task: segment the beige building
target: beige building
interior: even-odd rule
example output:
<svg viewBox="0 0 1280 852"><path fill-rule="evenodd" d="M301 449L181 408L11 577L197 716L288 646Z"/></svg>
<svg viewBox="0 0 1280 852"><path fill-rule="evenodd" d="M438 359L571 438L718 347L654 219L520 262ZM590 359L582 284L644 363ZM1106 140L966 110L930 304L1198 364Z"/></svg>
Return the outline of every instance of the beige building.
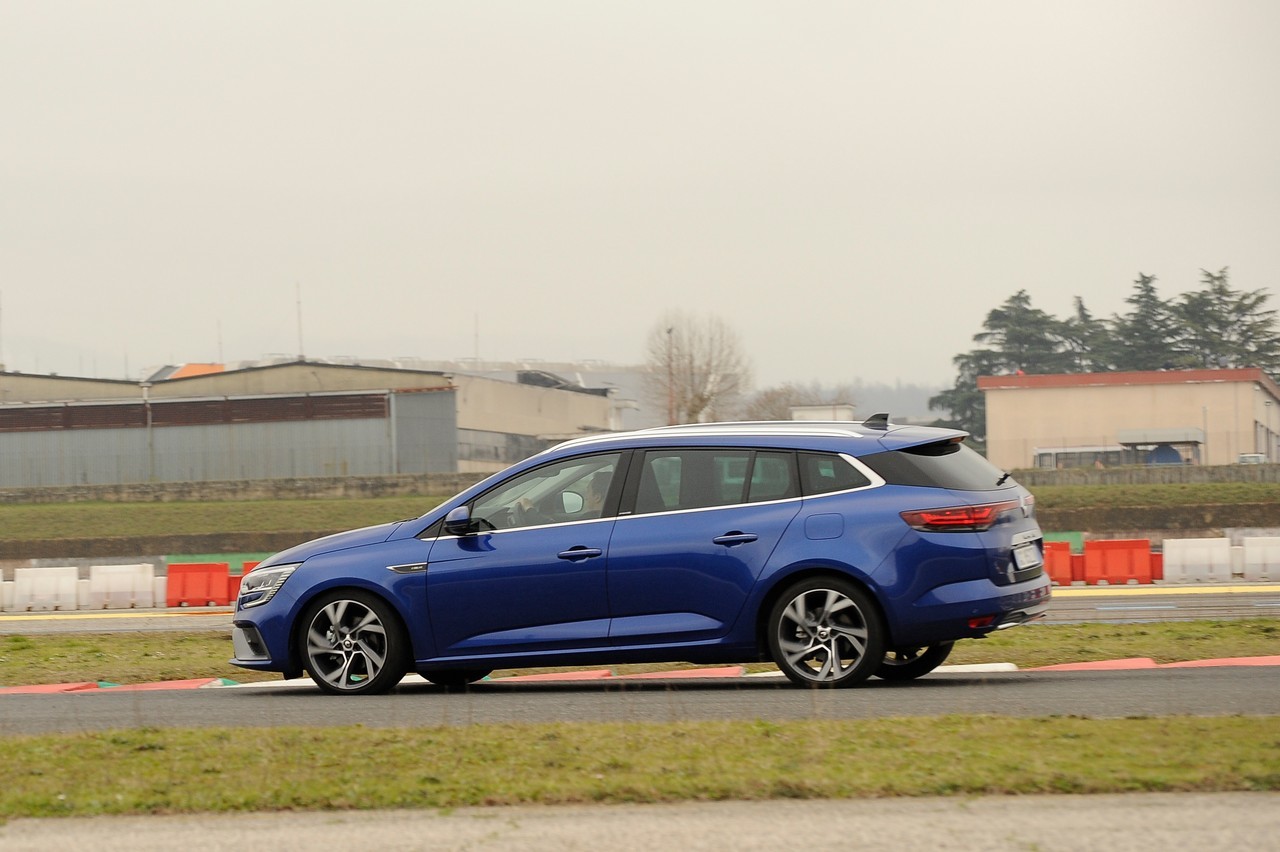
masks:
<svg viewBox="0 0 1280 852"><path fill-rule="evenodd" d="M1083 374L987 376L977 379L986 404L988 458L1003 469L1087 467L1161 463L1219 465L1280 461L1280 387L1259 368L1236 369L1126 372Z"/></svg>
<svg viewBox="0 0 1280 852"><path fill-rule="evenodd" d="M619 429L620 406L608 388L588 388L541 370L520 371L515 381L431 371L299 361L232 370L216 365L164 370L144 383L0 372L0 487L30 487L148 482L271 479L324 476L495 472L564 438Z"/></svg>

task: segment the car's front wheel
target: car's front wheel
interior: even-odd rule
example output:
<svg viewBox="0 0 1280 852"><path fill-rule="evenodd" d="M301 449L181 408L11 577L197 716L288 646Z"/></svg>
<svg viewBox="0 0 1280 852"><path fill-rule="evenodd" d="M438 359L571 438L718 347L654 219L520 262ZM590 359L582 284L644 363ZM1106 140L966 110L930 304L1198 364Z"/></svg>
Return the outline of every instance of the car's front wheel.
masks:
<svg viewBox="0 0 1280 852"><path fill-rule="evenodd" d="M883 656L884 632L880 615L868 595L849 581L833 577L816 577L798 582L785 590L772 609L767 628L771 656L782 672L796 684L813 687L849 687L866 680L878 667Z"/></svg>
<svg viewBox="0 0 1280 852"><path fill-rule="evenodd" d="M893 649L888 651L875 673L880 678L893 681L903 681L918 678L934 670L946 660L955 645L952 641L929 646Z"/></svg>
<svg viewBox="0 0 1280 852"><path fill-rule="evenodd" d="M409 654L408 642L390 605L374 595L358 590L336 590L321 596L308 607L299 625L298 643L304 667L320 688L332 694L374 694L386 692L397 684L406 673Z"/></svg>

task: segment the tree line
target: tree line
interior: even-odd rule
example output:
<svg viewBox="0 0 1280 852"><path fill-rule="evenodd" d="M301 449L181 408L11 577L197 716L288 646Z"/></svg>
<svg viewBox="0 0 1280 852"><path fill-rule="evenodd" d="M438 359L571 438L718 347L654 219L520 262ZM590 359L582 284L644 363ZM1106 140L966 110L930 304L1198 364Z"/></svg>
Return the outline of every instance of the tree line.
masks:
<svg viewBox="0 0 1280 852"><path fill-rule="evenodd" d="M986 440L985 400L977 385L978 376L1255 367L1280 376L1280 336L1266 290L1241 291L1231 287L1228 267L1214 272L1201 270L1200 288L1168 300L1159 296L1156 276L1139 273L1126 300L1129 310L1104 318L1095 317L1077 295L1073 314L1063 320L1035 307L1025 288L988 313L981 331L972 337L977 347L952 358L957 371L953 386L929 399L930 408L950 415L936 423L966 430L979 442ZM790 383L751 392L749 361L735 332L719 318L670 311L651 328L646 345L646 394L649 404L664 412L669 423L687 423L739 418L751 420L789 419L791 406L856 402L851 386L827 387Z"/></svg>
<svg viewBox="0 0 1280 852"><path fill-rule="evenodd" d="M986 438L985 402L976 380L983 375L1086 373L1094 372L1257 367L1274 374L1280 371L1280 334L1276 329L1276 311L1267 308L1269 294L1263 290L1243 291L1230 287L1228 267L1214 272L1201 270L1200 288L1169 300L1158 295L1155 275L1138 274L1126 299L1129 311L1106 318L1094 317L1080 297L1074 297L1074 314L1062 320L1034 307L1030 296L1022 289L987 314L982 330L972 338L980 346L952 358L957 371L953 386L930 399L930 407L951 414L942 423L969 431L978 441Z"/></svg>

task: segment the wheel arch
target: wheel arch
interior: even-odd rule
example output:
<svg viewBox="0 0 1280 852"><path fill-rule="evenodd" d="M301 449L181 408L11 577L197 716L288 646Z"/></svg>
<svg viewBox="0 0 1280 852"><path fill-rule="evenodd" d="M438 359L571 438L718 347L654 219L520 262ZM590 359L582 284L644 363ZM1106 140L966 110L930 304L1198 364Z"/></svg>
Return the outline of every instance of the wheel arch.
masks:
<svg viewBox="0 0 1280 852"><path fill-rule="evenodd" d="M387 594L387 589L371 583L336 583L329 585L321 585L311 588L305 596L299 599L288 628L288 652L290 671L301 673L304 669L299 641L300 628L316 600L322 596L335 593L352 592L360 592L376 597L387 606L395 621L395 627L410 650L408 667L406 673L413 671L414 643L403 613L393 595Z"/></svg>
<svg viewBox="0 0 1280 852"><path fill-rule="evenodd" d="M761 659L769 659L768 634L768 623L773 607L786 590L795 584L816 577L833 577L852 583L865 593L875 608L885 631L885 647L892 647L892 625L877 589L863 575L829 565L806 564L775 578L761 599L754 614L754 633L757 651Z"/></svg>

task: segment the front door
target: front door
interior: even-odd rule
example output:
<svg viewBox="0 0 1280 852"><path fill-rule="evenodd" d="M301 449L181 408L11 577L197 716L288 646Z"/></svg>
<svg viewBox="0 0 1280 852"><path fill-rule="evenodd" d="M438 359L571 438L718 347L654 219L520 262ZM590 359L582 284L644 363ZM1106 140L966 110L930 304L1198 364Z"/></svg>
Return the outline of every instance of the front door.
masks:
<svg viewBox="0 0 1280 852"><path fill-rule="evenodd" d="M428 610L438 653L442 656L519 653L605 646L607 642L609 616L606 577L607 554L615 518L606 515L594 493L606 493L618 468L619 453L574 458L524 472L494 487L474 501L470 512L478 532L463 536L441 536L432 545L427 572Z"/></svg>

